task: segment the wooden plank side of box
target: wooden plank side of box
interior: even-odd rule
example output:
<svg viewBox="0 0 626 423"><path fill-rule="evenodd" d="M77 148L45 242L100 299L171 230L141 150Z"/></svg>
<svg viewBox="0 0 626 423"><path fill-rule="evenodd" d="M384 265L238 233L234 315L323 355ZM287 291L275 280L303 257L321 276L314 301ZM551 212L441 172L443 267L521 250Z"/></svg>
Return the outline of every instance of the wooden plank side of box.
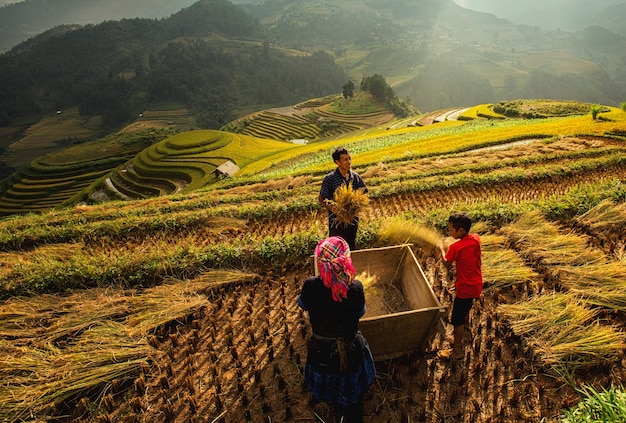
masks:
<svg viewBox="0 0 626 423"><path fill-rule="evenodd" d="M407 302L411 309L418 309L432 307L439 307L440 303L433 290L413 252L409 247L408 252L404 258L402 264L402 276L401 280L403 293Z"/></svg>
<svg viewBox="0 0 626 423"><path fill-rule="evenodd" d="M370 346L373 356L377 360L400 356L405 353L424 349L425 345L429 342L433 327L440 315L440 307L429 309L415 310L361 319L359 327Z"/></svg>
<svg viewBox="0 0 626 423"><path fill-rule="evenodd" d="M366 272L371 275L376 275L380 281L389 282L399 280L402 260L411 249L405 245L395 246L369 249L359 250L355 250L351 255L352 261L357 275L363 272Z"/></svg>

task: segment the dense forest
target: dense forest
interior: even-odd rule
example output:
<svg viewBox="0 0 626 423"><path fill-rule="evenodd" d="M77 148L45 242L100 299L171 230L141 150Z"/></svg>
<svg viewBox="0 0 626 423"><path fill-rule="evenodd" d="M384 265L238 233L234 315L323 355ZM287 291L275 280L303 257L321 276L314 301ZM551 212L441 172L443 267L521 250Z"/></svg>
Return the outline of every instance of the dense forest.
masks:
<svg viewBox="0 0 626 423"><path fill-rule="evenodd" d="M152 102L177 103L196 112L200 126L217 128L233 118L229 112L235 107L244 107L253 104L291 104L313 97L339 91L345 76L331 56L321 51L310 55L289 55L272 48L268 42L248 42L263 39L264 29L249 15L227 1L217 0L203 0L165 20L129 19L86 26L46 38L40 42L27 43L0 57L0 124L8 124L13 118L48 113L76 104L83 115L103 115L106 123L114 125L128 120L142 111ZM202 38L211 34L240 41L229 44Z"/></svg>
<svg viewBox="0 0 626 423"><path fill-rule="evenodd" d="M0 8L0 51L5 51L19 43L33 36L59 25L72 24L98 23L108 20L116 20L139 17L148 18L162 18L167 17L183 8L192 5L196 0L178 0L174 2L167 0L151 0L147 2L143 0L107 0L105 7L99 0L94 2L82 0L24 0L4 2L11 3Z"/></svg>

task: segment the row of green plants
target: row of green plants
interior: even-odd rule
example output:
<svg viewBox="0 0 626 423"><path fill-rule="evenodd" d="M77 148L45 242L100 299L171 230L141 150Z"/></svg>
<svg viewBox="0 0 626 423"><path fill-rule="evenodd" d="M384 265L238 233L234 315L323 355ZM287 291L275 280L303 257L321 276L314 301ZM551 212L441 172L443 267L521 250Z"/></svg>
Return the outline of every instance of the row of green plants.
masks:
<svg viewBox="0 0 626 423"><path fill-rule="evenodd" d="M606 388L601 389L597 389L590 385L584 385L579 388L579 392L583 398L577 405L568 409L564 410L562 417L562 423L615 422L621 422L626 421L626 391L622 385L612 385Z"/></svg>
<svg viewBox="0 0 626 423"><path fill-rule="evenodd" d="M240 269L301 267L324 232L323 228L312 226L308 231L263 239L251 239L245 236L236 238L227 237L220 241L220 232L235 227L234 222L212 221L210 216L203 221L190 212L189 219L195 219L195 225L181 221L180 216L170 215L169 224L174 226L179 236L173 238L169 233L169 227L162 235L126 220L115 222L121 239L107 228L100 232L95 224L68 227L72 237L60 234L55 241L50 236L50 242L89 242L75 255L58 260L47 261L44 253L28 264L19 265L1 276L2 298L25 293L61 292L74 288L112 285L131 286L138 284L157 283L165 276L188 277L210 268L236 268ZM583 213L606 198L616 201L624 200L625 186L617 180L573 189L568 194L539 200L516 203L481 202L467 207L468 211L478 219L496 227L514 220L529 210L538 208L553 219L565 219ZM417 218L434 227L444 229L452 207L444 207ZM379 224L372 222L364 226L359 235L359 244L365 247L376 246ZM4 251L20 251L28 242L29 232L14 233L12 245L4 243ZM215 239L207 244L204 238L197 240L193 232L212 222L214 226L213 235ZM132 238L131 227L137 235L137 241L125 247L127 241ZM168 222L161 222L166 228Z"/></svg>
<svg viewBox="0 0 626 423"><path fill-rule="evenodd" d="M232 217L252 221L263 219L276 219L280 217L317 211L319 208L313 186L304 186L293 190L273 191L243 195L224 196L217 198L207 195L196 198L175 197L167 200L161 200L143 207L141 203L123 207L116 203L83 209L79 214L73 213L71 209L43 215L8 219L2 222L3 231L0 237L0 245L4 250L17 248L25 238L36 239L38 243L67 242L104 237L116 239L149 230L158 233L171 233L187 225L194 227L207 224L207 219ZM499 176L489 175L477 175L464 181L452 178L441 180L435 177L430 181L422 181L418 184L410 182L399 184L372 186L371 198L385 198L399 193L434 192L456 186L465 189L472 185L480 187L488 183L500 183L506 185L514 182L529 183L528 176L518 172ZM572 169L558 167L553 171L539 175L533 170L528 170L532 178L550 180L560 174L572 174ZM596 169L605 169L606 161L596 163Z"/></svg>
<svg viewBox="0 0 626 423"><path fill-rule="evenodd" d="M116 203L84 208L78 216L73 209L62 210L43 216L31 216L27 218L10 218L1 223L5 229L0 236L0 245L7 247L18 245L23 233L27 231L42 242L80 239L78 224L96 223L101 235L122 233L124 226L142 228L158 228L162 218L164 228L173 227L167 220L167 216L179 216L180 222L186 222L194 211L198 216L231 217L250 220L271 219L277 216L310 213L319 209L316 197L317 185L309 183L299 188L234 194L222 193L215 195L210 191L192 196L184 195L175 196L160 200L145 208L140 207L141 203L122 208ZM454 188L464 189L499 184L505 186L513 184L527 184L580 174L582 180L588 172L605 172L609 169L623 167L625 156L611 148L580 152L570 152L563 155L566 159L578 159L560 163L558 154L544 156L549 163L538 167L541 162L540 155L511 160L510 167L500 168L506 161L492 161L460 168L463 172L470 171L459 178L455 170L441 172L426 170L372 178L368 182L372 199L380 199L399 194L422 193ZM528 166L520 167L520 161L529 161ZM606 153L595 159L595 153Z"/></svg>

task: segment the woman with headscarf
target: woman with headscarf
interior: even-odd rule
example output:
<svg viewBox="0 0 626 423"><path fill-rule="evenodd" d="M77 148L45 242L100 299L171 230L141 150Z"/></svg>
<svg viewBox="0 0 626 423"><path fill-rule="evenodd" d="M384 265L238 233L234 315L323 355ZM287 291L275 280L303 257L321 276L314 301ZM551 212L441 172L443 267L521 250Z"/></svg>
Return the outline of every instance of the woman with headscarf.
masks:
<svg viewBox="0 0 626 423"><path fill-rule="evenodd" d="M308 352L304 377L305 384L311 393L313 403L326 402L338 410L346 423L363 422L363 396L374 380L376 375L373 359L367 342L358 329L358 321L365 312L365 300L363 287L360 281L354 279L355 273L347 243L342 237L330 237L319 242L314 254L319 276L310 277L305 281L297 302L308 314L313 333L308 343Z"/></svg>

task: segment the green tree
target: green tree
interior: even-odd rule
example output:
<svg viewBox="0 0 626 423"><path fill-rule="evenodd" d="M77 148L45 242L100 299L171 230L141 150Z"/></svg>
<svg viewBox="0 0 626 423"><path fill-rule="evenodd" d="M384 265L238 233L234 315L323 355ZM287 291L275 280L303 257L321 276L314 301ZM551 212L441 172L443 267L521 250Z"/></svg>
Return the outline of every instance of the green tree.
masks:
<svg viewBox="0 0 626 423"><path fill-rule="evenodd" d="M599 104L595 104L591 106L590 111L592 115L592 119L595 120L596 120L599 113L601 112L602 108Z"/></svg>
<svg viewBox="0 0 626 423"><path fill-rule="evenodd" d="M348 82L343 85L343 97L347 99L353 97L354 91L354 84L350 79Z"/></svg>
<svg viewBox="0 0 626 423"><path fill-rule="evenodd" d="M369 92L374 98L377 101L384 104L395 97L395 93L394 93L392 88L388 85L383 76L379 74L375 74L371 76L365 76L361 83L361 90Z"/></svg>

